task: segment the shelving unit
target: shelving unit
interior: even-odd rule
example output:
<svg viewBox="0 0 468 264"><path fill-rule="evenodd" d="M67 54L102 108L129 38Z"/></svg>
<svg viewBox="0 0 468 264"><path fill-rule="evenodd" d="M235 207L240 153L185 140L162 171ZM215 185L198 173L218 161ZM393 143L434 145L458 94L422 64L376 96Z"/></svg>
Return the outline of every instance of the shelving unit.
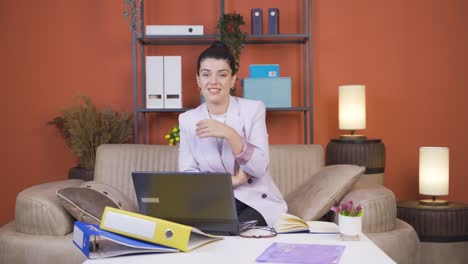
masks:
<svg viewBox="0 0 468 264"><path fill-rule="evenodd" d="M141 115L141 121L142 143L146 145L146 113L165 112L185 112L191 108L169 109L151 109L145 108L146 104L145 99L145 46L150 45L203 45L210 44L218 38L218 35L205 35L199 36L173 35L169 36L163 35L144 35L144 0L140 9L141 26L140 31L143 35L139 37L134 29L132 33L134 96L134 142L136 145L139 141L139 118ZM312 26L312 0L302 0L302 25L303 33L293 34L279 34L271 35L269 34L257 35L246 34L245 44L299 44L303 46L302 54L303 58L303 80L302 84L303 90L303 106L299 107L281 108L266 108L267 112L303 112L304 128L304 144L313 143L313 97L312 93L313 89L312 78L312 34L311 30ZM141 106L138 102L139 95L138 86L138 62L137 45L140 45L141 88L140 92L141 100ZM219 0L220 4L220 16L224 15L224 0Z"/></svg>

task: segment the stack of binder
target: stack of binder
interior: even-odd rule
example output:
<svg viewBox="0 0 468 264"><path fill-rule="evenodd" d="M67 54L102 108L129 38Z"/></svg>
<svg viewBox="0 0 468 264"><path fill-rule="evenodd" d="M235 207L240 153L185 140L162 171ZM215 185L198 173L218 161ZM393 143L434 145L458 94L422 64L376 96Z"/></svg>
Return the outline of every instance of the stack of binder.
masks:
<svg viewBox="0 0 468 264"><path fill-rule="evenodd" d="M291 77L279 77L279 64L254 64L250 66L250 78L246 78L242 80L243 92L243 97L249 99L263 101L266 107L271 108L282 108L291 107Z"/></svg>
<svg viewBox="0 0 468 264"><path fill-rule="evenodd" d="M73 242L82 252L88 259L95 259L112 257L131 254L146 253L161 253L180 252L177 249L163 246L134 239L102 230L99 226L92 224L76 221L74 226L73 237Z"/></svg>
<svg viewBox="0 0 468 264"><path fill-rule="evenodd" d="M181 56L146 56L146 108L151 109L165 109L163 108L173 109L182 108L182 72L181 68L182 62Z"/></svg>
<svg viewBox="0 0 468 264"><path fill-rule="evenodd" d="M90 224L77 221L75 223L73 235L73 242L89 259L104 258L130 254L147 253L167 253L183 251L187 252L211 242L222 239L222 237L207 234L195 228L165 220L123 210L110 207L106 207L103 214L100 226Z"/></svg>

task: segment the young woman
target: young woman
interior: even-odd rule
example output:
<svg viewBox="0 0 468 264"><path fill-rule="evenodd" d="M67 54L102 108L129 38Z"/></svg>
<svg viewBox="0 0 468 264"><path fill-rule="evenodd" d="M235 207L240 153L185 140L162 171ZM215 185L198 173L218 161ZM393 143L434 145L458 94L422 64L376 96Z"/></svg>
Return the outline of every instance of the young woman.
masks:
<svg viewBox="0 0 468 264"><path fill-rule="evenodd" d="M231 96L230 92L233 88L237 78L234 58L222 42L216 41L208 48L202 52L198 58L196 80L201 93L205 97L205 102L195 109L185 112L179 116L180 137L179 158L179 171L226 172L231 174L239 221L258 220L258 225L265 225L272 226L280 214L287 211L287 206L280 192L270 176L269 167L269 156L268 137L265 120L265 105L261 102Z"/></svg>

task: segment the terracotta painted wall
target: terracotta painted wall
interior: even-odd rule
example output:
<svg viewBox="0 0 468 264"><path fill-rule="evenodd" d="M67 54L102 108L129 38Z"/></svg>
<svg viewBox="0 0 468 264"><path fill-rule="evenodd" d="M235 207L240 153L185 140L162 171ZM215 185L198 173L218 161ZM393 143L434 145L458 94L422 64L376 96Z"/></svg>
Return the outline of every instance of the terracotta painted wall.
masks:
<svg viewBox="0 0 468 264"><path fill-rule="evenodd" d="M463 13L468 7L468 2L461 0L400 0L384 1L362 0L313 0L313 7L315 142L325 146L330 139L339 135L337 116L337 86L341 84L360 83L367 85L367 128L363 133L370 137L383 138L387 148L387 162L385 185L394 191L398 199L413 199L418 197L418 146L441 145L450 146L450 200L468 203L468 196L464 189L468 181L463 172L467 171L468 139L461 134L467 130L465 99L467 95L468 81L465 76L468 58L468 31L465 26L468 22ZM89 95L98 106L110 106L116 109L132 110L132 76L130 31L127 22L122 15L123 1L111 0L42 0L0 1L0 24L2 31L0 46L3 112L0 132L6 146L0 158L3 169L0 191L0 226L14 219L15 196L24 188L49 181L66 179L68 168L75 165L75 160L56 130L44 124L70 104L74 95L81 94ZM213 33L219 6L216 0L191 1L187 0L167 1L147 0L147 18L149 23L183 23L204 24L206 33ZM299 47L295 45L267 45L263 46L247 46L242 59L241 77L247 77L247 64L281 62L281 76L292 76L294 88L299 85L303 75L296 70L302 65ZM298 21L299 1L272 0L268 1L227 1L225 9L241 11L250 25L250 9L254 7L279 7L281 14L281 32L290 34L302 29ZM165 47L149 49L149 54L183 55L184 102L185 106L197 106L198 96L194 80L196 55L206 46L192 47ZM303 137L301 116L293 113L269 113L267 117L271 144L301 143ZM152 115L149 140L150 144L163 144L163 134L177 122L177 115ZM293 92L293 104L299 105L303 94L297 87ZM185 5L188 9L176 10ZM152 15L159 18L153 22Z"/></svg>
<svg viewBox="0 0 468 264"><path fill-rule="evenodd" d="M325 145L331 137L339 135L337 116L337 85L360 83L367 85L367 129L362 132L368 136L383 139L387 152L385 179L385 185L396 193L397 199L413 199L418 197L418 162L420 146L450 146L450 173L449 200L468 203L466 188L468 181L466 173L468 169L468 140L465 135L468 128L466 99L468 95L468 81L466 74L468 67L468 19L464 13L468 8L468 2L463 0L454 0L442 1L438 0L386 1L360 0L356 1L315 1L314 6L314 59L315 111L316 142Z"/></svg>

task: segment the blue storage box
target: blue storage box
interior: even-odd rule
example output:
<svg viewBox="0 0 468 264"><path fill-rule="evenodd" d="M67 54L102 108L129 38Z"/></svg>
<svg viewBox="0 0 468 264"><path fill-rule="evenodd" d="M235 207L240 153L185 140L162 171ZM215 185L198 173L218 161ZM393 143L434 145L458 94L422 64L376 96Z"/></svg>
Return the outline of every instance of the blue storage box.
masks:
<svg viewBox="0 0 468 264"><path fill-rule="evenodd" d="M250 65L249 66L249 77L252 78L269 78L273 77L273 78L281 76L279 74L279 64L252 64Z"/></svg>
<svg viewBox="0 0 468 264"><path fill-rule="evenodd" d="M270 108L274 108L291 107L291 77L280 77L278 78L246 78L242 80L243 92L243 97L247 99L251 99L256 100L263 101L266 107Z"/></svg>

